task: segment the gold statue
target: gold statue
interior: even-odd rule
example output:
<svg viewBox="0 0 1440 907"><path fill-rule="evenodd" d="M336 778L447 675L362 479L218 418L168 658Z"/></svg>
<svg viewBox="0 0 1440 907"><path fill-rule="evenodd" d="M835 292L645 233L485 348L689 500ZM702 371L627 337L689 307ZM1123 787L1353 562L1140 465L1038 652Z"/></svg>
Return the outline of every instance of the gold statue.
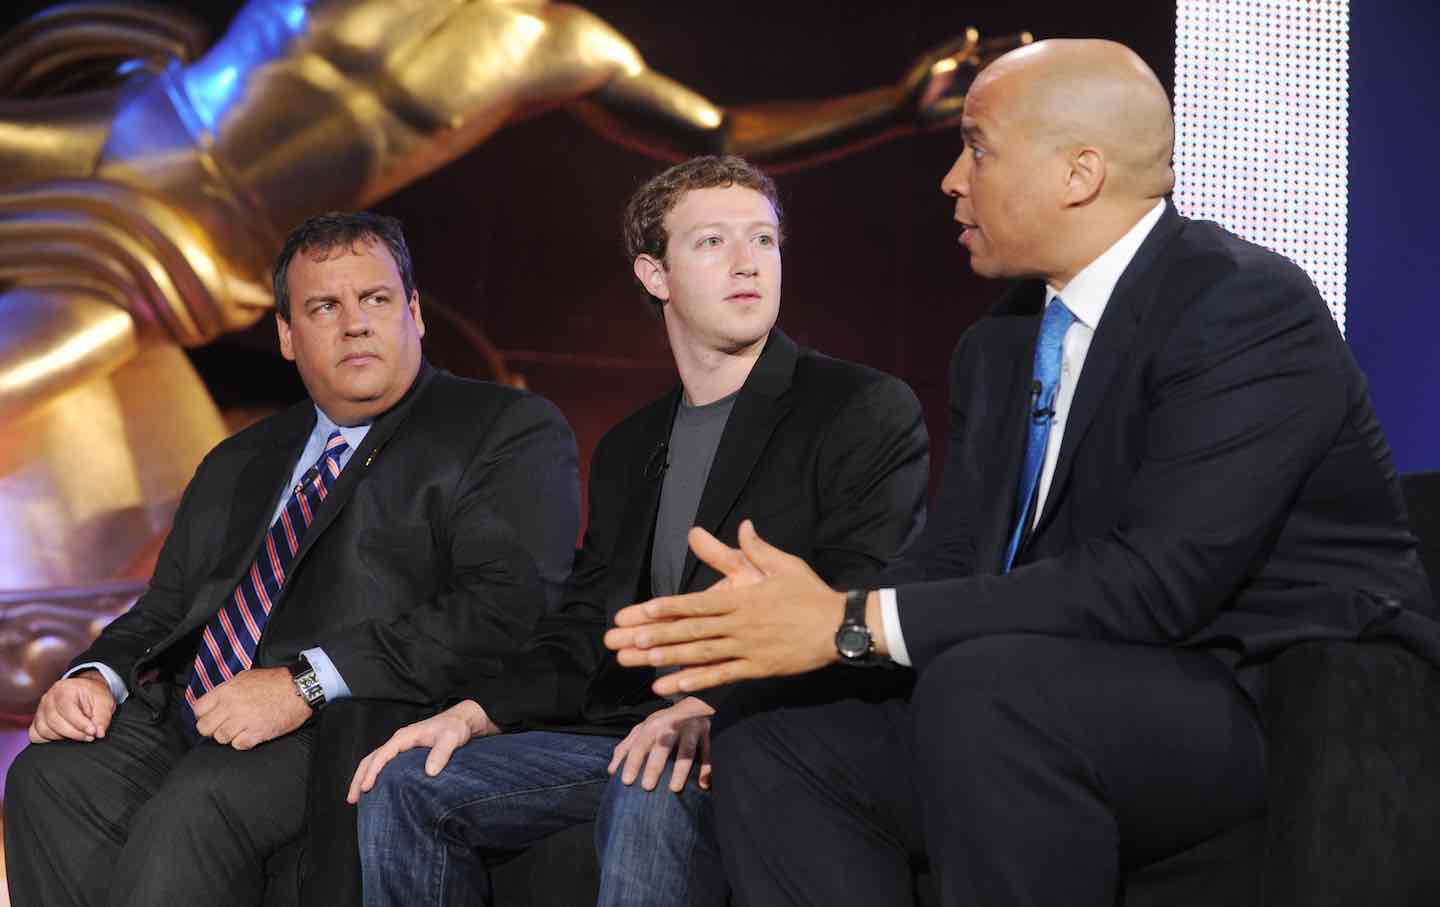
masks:
<svg viewBox="0 0 1440 907"><path fill-rule="evenodd" d="M83 4L47 10L0 42L0 212L0 502L9 528L0 536L0 590L50 589L45 595L0 597L0 622L38 614L45 618L0 640L0 714L21 717L93 630L96 617L128 602L109 580L145 577L181 491L199 460L226 432L219 413L181 350L253 324L270 309L269 266L288 227L322 210L364 208L460 156L506 124L557 106L570 106L603 135L648 154L675 159L706 151L732 151L779 168L831 156L877 139L954 123L973 74L991 57L1030 38L1024 34L982 45L975 31L926 54L894 85L827 101L724 108L650 68L627 38L581 7L538 0L251 0L216 44L201 54L200 30L185 16L151 7ZM53 589L93 585L95 605Z"/></svg>

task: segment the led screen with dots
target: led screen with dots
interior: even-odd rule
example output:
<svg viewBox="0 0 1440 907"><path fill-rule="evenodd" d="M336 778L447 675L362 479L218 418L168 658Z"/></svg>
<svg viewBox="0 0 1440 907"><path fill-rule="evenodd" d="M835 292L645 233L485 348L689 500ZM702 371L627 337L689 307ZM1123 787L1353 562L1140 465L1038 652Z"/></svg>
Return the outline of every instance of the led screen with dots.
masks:
<svg viewBox="0 0 1440 907"><path fill-rule="evenodd" d="M1175 204L1186 216L1214 220L1239 235L1287 255L1307 271L1320 290L1342 332L1345 327L1349 33L1349 0L1177 0L1175 107L1177 126Z"/></svg>

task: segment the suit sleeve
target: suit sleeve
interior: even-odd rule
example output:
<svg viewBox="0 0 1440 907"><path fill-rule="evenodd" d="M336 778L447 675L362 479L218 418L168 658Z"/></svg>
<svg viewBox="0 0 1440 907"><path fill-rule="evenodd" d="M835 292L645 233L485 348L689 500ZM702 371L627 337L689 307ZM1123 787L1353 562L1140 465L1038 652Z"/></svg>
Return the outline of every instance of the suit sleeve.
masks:
<svg viewBox="0 0 1440 907"><path fill-rule="evenodd" d="M464 677L496 673L501 659L524 642L545 609L549 590L559 587L572 560L578 517L577 455L573 432L554 405L534 394L517 398L493 421L455 490L441 537L448 556L448 574L438 593L398 619L364 621L318 641L356 697L428 702L439 700Z"/></svg>
<svg viewBox="0 0 1440 907"><path fill-rule="evenodd" d="M842 409L827 430L816 471L821 514L808 562L815 572L837 589L860 585L896 559L917 538L926 520L925 500L929 477L929 438L919 401L907 384L887 377L859 394Z"/></svg>
<svg viewBox="0 0 1440 907"><path fill-rule="evenodd" d="M973 638L1002 633L1032 633L1162 645L1180 642L1210 623L1252 575L1281 530L1290 504L1341 428L1345 406L1342 370L1336 367L1340 340L1316 290L1296 268L1273 265L1229 273L1186 305L1149 368L1140 398L1106 404L1144 407L1142 454L1127 488L1120 518L1108 533L1085 540L1062 555L1023 566L1004 576L981 575L903 586L896 591L903 634L917 670L949 647Z"/></svg>
<svg viewBox="0 0 1440 907"><path fill-rule="evenodd" d="M131 608L107 625L88 649L78 655L67 668L67 672L82 664L97 662L107 666L128 683L136 663L146 657L153 647L165 640L184 618L193 589L186 589L187 567L190 563L191 536L199 524L213 517L204 513L200 501L206 496L202 488L206 481L210 461L208 456L199 466L183 494L146 591Z"/></svg>
<svg viewBox="0 0 1440 907"><path fill-rule="evenodd" d="M453 698L478 701L492 721L508 730L531 724L572 722L582 713L589 681L597 673L602 658L610 657L601 640L608 626L605 595L609 581L625 495L614 449L602 440L593 458L589 486L589 512L584 539L558 609L541 619L532 637L519 652L506 659L497 676L479 678L460 687Z"/></svg>

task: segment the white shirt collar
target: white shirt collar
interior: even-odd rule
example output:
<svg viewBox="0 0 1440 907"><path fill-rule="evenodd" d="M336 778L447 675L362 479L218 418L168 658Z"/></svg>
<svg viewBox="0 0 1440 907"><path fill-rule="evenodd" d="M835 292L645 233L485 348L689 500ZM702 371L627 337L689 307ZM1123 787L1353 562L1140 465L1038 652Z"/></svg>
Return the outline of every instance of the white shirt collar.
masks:
<svg viewBox="0 0 1440 907"><path fill-rule="evenodd" d="M1161 217L1165 209L1165 203L1162 199L1105 252L1085 267L1071 280L1062 293L1047 285L1046 305L1060 294L1066 305L1079 321L1092 330L1096 329L1116 285L1121 276Z"/></svg>

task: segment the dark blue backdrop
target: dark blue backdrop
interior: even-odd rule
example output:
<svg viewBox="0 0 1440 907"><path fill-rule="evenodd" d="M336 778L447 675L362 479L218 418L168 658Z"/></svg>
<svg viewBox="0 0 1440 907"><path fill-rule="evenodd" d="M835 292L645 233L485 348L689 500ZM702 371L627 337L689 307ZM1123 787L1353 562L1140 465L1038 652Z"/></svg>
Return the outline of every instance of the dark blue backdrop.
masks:
<svg viewBox="0 0 1440 907"><path fill-rule="evenodd" d="M1352 3L1350 147L1350 196L1347 333L1356 356L1370 379L1372 396L1402 472L1440 468L1440 325L1440 146L1440 11L1430 2L1410 3L1399 0L1360 0Z"/></svg>

